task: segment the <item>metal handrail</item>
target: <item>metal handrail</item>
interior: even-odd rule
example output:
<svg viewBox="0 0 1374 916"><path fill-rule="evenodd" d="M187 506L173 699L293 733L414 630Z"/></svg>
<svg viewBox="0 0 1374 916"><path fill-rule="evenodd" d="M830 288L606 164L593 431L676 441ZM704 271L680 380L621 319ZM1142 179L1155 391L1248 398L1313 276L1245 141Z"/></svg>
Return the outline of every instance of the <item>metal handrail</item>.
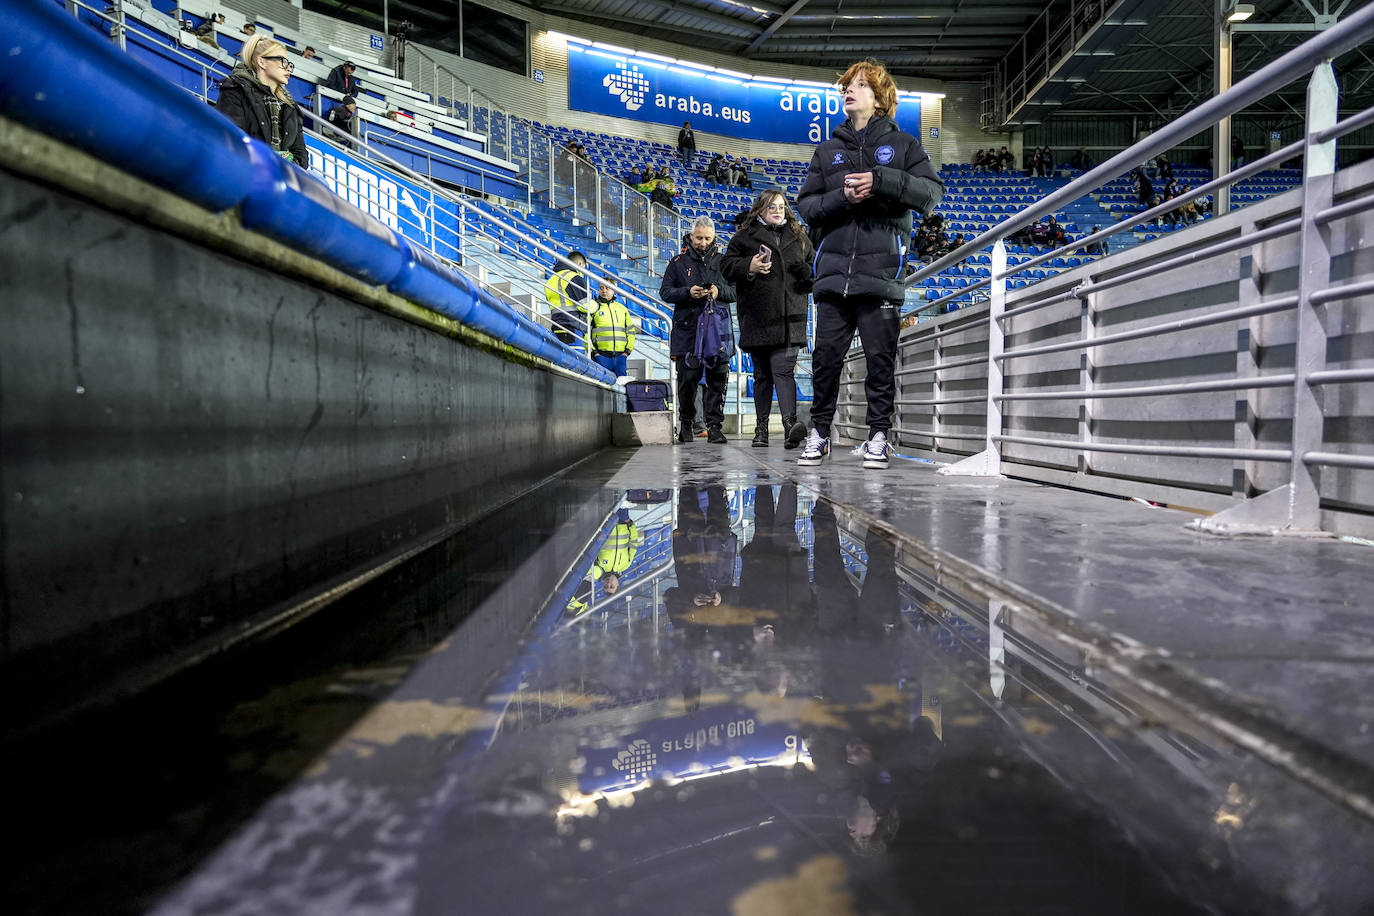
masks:
<svg viewBox="0 0 1374 916"><path fill-rule="evenodd" d="M1353 12L1349 17L1291 50L1234 85L1227 91L1210 99L1061 188L914 273L905 281L908 286L918 283L1041 218L1145 161L1168 150L1182 141L1294 81L1294 74L1308 71L1319 63L1350 50L1374 34L1374 4Z"/></svg>

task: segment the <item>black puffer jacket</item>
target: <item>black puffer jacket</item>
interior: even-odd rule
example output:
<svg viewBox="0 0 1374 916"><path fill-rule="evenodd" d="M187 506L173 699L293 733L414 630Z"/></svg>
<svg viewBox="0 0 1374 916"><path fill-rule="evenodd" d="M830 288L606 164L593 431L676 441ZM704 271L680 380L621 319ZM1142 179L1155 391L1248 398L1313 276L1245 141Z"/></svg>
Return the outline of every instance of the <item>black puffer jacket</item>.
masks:
<svg viewBox="0 0 1374 916"><path fill-rule="evenodd" d="M810 244L804 243L786 224L775 227L756 220L734 234L722 260L722 272L736 287L740 348L747 350L790 345L800 346L806 343L807 294L812 288ZM751 260L765 244L773 252L770 273L748 277Z"/></svg>
<svg viewBox="0 0 1374 916"><path fill-rule="evenodd" d="M814 265L815 295L880 296L889 299L903 298L902 274L904 246L912 231L912 209L928 214L943 196L943 185L919 140L899 130L890 117L876 116L869 122L862 139L846 119L815 152L797 202L797 211L820 239ZM874 174L873 196L854 206L844 197L844 176L869 170Z"/></svg>
<svg viewBox="0 0 1374 916"><path fill-rule="evenodd" d="M270 95L267 87L257 80L241 62L220 84L216 109L249 135L272 145L271 106L276 99ZM308 150L304 140L302 117L294 102L279 102L280 144L277 148L291 153L296 163L305 169L309 168Z"/></svg>
<svg viewBox="0 0 1374 916"><path fill-rule="evenodd" d="M693 299L690 293L691 287L716 285L718 292L717 301L723 303L735 302L735 290L719 269L722 257L719 247L713 245L704 256L688 243L686 250L673 258L664 273L659 296L673 307L673 319L670 340L670 356L684 356L693 351L698 316L707 299Z"/></svg>

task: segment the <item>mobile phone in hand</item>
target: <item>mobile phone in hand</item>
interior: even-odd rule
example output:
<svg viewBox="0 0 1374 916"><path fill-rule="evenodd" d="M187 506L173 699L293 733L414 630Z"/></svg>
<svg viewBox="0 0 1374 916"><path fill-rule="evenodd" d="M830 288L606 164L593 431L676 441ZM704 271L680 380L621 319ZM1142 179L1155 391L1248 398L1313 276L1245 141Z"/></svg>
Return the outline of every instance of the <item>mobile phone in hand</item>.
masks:
<svg viewBox="0 0 1374 916"><path fill-rule="evenodd" d="M763 263L771 263L771 250L768 246L764 245L759 248L759 255Z"/></svg>

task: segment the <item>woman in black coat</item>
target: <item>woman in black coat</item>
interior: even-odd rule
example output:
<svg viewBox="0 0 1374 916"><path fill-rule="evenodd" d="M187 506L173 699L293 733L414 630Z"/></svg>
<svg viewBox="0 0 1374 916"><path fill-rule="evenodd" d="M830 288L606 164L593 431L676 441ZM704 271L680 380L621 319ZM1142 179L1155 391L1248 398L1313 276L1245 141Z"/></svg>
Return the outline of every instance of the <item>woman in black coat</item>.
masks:
<svg viewBox="0 0 1374 916"><path fill-rule="evenodd" d="M768 443L768 420L775 391L783 419L786 449L795 448L806 437L806 427L798 421L794 369L799 349L806 344L808 294L812 287L812 246L784 196L778 190L761 191L730 243L721 263L722 274L736 287L741 349L749 353L753 362L756 427L752 445L765 448Z"/></svg>
<svg viewBox="0 0 1374 916"><path fill-rule="evenodd" d="M253 36L246 41L240 53L241 61L220 84L216 109L249 135L265 142L284 158L288 158L304 169L309 169L308 150L304 140L302 115L286 89L294 65L290 60L284 45L266 36Z"/></svg>

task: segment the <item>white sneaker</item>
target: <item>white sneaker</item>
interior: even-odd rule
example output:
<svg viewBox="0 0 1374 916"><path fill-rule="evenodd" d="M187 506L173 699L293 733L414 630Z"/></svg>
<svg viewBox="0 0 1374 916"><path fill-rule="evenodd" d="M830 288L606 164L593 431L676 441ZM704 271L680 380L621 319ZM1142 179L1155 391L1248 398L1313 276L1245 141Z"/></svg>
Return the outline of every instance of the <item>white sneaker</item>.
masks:
<svg viewBox="0 0 1374 916"><path fill-rule="evenodd" d="M887 440L885 432L878 432L862 446L863 464L864 469L886 469L889 465L889 457L892 450Z"/></svg>
<svg viewBox="0 0 1374 916"><path fill-rule="evenodd" d="M822 437L814 426L809 433L797 462L799 466L817 466L830 454L830 439Z"/></svg>

